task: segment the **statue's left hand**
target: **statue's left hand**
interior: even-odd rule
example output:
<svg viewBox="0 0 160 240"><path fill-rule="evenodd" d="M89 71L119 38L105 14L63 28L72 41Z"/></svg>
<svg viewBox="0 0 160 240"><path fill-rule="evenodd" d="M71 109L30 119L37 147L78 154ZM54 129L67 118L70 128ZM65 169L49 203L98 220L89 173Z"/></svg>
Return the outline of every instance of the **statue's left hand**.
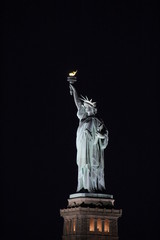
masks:
<svg viewBox="0 0 160 240"><path fill-rule="evenodd" d="M104 126L103 122L102 124L100 124L97 130L99 132L101 132L104 127Z"/></svg>

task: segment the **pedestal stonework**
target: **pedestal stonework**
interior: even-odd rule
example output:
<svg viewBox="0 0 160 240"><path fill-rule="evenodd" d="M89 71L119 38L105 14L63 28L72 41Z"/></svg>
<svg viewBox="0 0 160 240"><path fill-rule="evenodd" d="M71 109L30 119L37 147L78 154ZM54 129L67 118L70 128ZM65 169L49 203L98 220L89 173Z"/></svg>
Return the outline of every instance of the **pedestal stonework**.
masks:
<svg viewBox="0 0 160 240"><path fill-rule="evenodd" d="M64 219L63 235L62 239L65 240L94 240L118 240L118 219L122 214L122 210L114 209L114 200L112 195L106 194L82 193L77 193L69 196L67 209L61 209L60 212L61 215Z"/></svg>

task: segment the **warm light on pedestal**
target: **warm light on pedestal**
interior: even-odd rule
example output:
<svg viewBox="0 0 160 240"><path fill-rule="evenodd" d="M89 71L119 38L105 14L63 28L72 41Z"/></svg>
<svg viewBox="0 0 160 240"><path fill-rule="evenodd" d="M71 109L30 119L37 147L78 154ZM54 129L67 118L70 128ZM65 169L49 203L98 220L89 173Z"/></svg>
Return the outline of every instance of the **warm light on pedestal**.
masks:
<svg viewBox="0 0 160 240"><path fill-rule="evenodd" d="M94 219L92 217L90 220L89 231L94 231Z"/></svg>
<svg viewBox="0 0 160 240"><path fill-rule="evenodd" d="M97 230L100 232L102 232L102 220L101 219L97 219Z"/></svg>
<svg viewBox="0 0 160 240"><path fill-rule="evenodd" d="M109 220L106 219L104 222L104 232L109 232Z"/></svg>

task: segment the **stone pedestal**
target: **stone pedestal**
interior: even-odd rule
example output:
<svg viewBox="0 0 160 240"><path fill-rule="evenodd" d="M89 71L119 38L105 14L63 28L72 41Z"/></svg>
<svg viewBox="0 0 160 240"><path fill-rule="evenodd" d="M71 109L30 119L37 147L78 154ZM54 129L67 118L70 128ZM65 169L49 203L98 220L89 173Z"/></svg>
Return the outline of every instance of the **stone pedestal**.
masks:
<svg viewBox="0 0 160 240"><path fill-rule="evenodd" d="M61 215L64 219L63 235L62 240L102 240L106 239L111 240L118 240L118 219L122 214L122 210L114 209L114 200L112 195L106 194L84 193L77 193L69 196L67 209L61 209L60 212Z"/></svg>

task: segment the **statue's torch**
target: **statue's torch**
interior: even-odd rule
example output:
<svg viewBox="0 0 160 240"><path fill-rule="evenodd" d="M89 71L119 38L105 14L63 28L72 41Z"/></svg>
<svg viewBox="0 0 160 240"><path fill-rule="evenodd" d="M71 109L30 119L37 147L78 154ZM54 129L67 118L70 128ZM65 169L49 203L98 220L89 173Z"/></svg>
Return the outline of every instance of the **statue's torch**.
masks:
<svg viewBox="0 0 160 240"><path fill-rule="evenodd" d="M74 84L77 80L77 77L75 76L77 72L77 71L78 70L74 71L68 74L70 75L67 77L67 82L68 80L70 84ZM70 94L72 95L72 90L70 90Z"/></svg>

